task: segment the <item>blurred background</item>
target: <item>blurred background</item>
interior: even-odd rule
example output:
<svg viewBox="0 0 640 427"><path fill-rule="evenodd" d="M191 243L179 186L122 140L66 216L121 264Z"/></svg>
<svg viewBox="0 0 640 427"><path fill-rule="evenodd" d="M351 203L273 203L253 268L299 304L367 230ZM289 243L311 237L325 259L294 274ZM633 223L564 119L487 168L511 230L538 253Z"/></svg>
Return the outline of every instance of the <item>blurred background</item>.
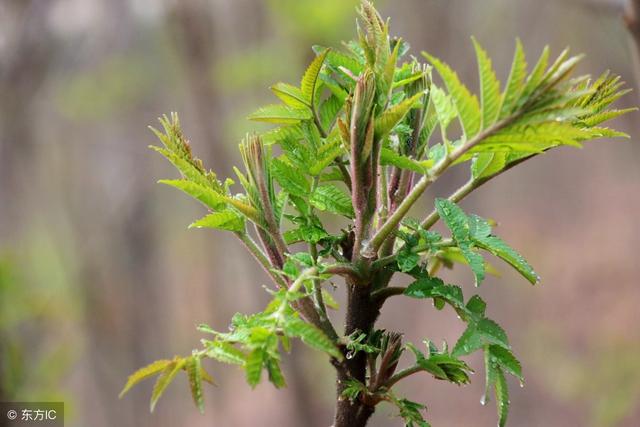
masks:
<svg viewBox="0 0 640 427"><path fill-rule="evenodd" d="M65 401L68 426L155 426L330 426L333 412L334 374L323 356L298 346L284 359L289 388L279 391L264 383L251 392L240 370L213 363L207 365L219 384L206 390L206 416L199 415L191 402L185 377L177 379L152 415L147 410L152 383L139 386L121 401L116 397L129 373L152 360L190 352L200 340L194 325L203 322L224 330L234 312L254 312L265 305L267 278L231 235L185 228L203 213L201 207L177 191L154 184L157 179L176 176L170 165L146 147L157 142L146 127L164 113L178 110L195 152L224 178L240 160L236 147L242 135L256 126L244 119L256 106L274 101L267 88L272 82L296 82L313 55L311 44L335 45L354 36L355 0L0 0L0 401ZM503 278L490 278L478 292L489 302L489 314L505 327L525 368L526 388L512 387L511 426L637 426L640 418L640 257L640 127L637 112L619 119L616 127L633 135L630 141L598 141L581 150L561 149L527 163L478 191L463 203L465 210L499 221L498 233L527 257L543 278L541 285L533 288L502 265ZM588 54L579 71L598 74L610 68L637 89L636 47L623 22L624 1L570 0L379 0L382 15L391 17L392 33L411 42L414 54L424 49L451 63L470 87L478 88L471 35L476 36L492 56L500 78L507 76L516 35L522 38L531 64L547 43L557 55L565 46ZM470 363L478 371L473 384L461 389L425 376L413 378L402 386L407 397L429 404L428 419L436 426L495 426L495 407L479 405L483 384L481 359L473 356ZM454 341L464 328L451 311L435 312L428 303L396 299L387 306L379 327L406 331L407 340ZM431 210L426 199L447 194L466 179L466 171L453 171L433 188L415 213L416 218ZM401 425L382 407L372 426ZM462 268L450 277L471 291L471 274ZM639 104L637 91L619 101L620 108Z"/></svg>

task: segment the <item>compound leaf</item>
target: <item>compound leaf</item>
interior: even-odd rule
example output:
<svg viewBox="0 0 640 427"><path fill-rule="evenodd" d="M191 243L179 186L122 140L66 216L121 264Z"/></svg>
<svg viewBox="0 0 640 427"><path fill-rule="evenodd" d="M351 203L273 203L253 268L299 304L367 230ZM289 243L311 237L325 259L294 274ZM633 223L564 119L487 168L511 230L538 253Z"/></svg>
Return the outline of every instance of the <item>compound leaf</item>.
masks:
<svg viewBox="0 0 640 427"><path fill-rule="evenodd" d="M448 65L436 58L426 53L422 54L432 63L439 73L447 88L454 102L464 132L467 139L469 139L476 135L480 129L481 123L481 110L476 96L471 94L467 87L462 84L457 75Z"/></svg>
<svg viewBox="0 0 640 427"><path fill-rule="evenodd" d="M144 367L139 369L135 372L129 376L126 384L121 392L120 391L119 397L121 398L134 386L145 379L158 374L164 370L172 361L164 359L155 361L148 365Z"/></svg>
<svg viewBox="0 0 640 427"><path fill-rule="evenodd" d="M177 374L186 364L186 360L181 358L177 358L167 364L158 377L153 389L150 404L150 411L153 412L158 401L168 386L173 380Z"/></svg>
<svg viewBox="0 0 640 427"><path fill-rule="evenodd" d="M200 413L204 413L204 401L202 385L203 373L200 357L192 356L186 361L186 367L191 393L195 404L200 412Z"/></svg>
<svg viewBox="0 0 640 427"><path fill-rule="evenodd" d="M304 120L312 119L311 113L309 109L305 108L294 108L284 105L272 104L274 105L268 105L260 108L248 116L249 120L259 121L277 124L294 124Z"/></svg>
<svg viewBox="0 0 640 427"><path fill-rule="evenodd" d="M476 53L478 65L480 81L481 104L482 114L482 128L485 129L495 123L499 115L501 104L500 84L492 67L491 60L486 52L474 38L472 38Z"/></svg>
<svg viewBox="0 0 640 427"><path fill-rule="evenodd" d="M344 216L348 218L354 218L354 213L351 198L337 187L330 184L325 184L317 187L311 195L309 201L313 206L322 211L326 211Z"/></svg>
<svg viewBox="0 0 640 427"><path fill-rule="evenodd" d="M224 211L222 212L217 212L211 213L190 225L189 228L210 228L230 231L239 232L243 231L245 228L245 220L239 215L230 211Z"/></svg>

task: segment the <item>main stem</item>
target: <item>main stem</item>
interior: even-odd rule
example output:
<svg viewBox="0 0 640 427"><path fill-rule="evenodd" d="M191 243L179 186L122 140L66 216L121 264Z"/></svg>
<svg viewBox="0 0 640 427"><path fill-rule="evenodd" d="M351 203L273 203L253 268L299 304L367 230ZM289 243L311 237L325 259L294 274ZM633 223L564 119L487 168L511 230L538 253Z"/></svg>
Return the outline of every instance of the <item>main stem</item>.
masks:
<svg viewBox="0 0 640 427"><path fill-rule="evenodd" d="M345 358L344 362L337 366L337 398L335 418L333 427L364 427L375 410L374 406L367 405L360 401L351 401L342 396L347 380L354 379L366 385L367 360L365 352L358 352L351 358ZM368 283L357 283L349 279L347 282L348 296L345 331L345 337L356 331L368 333L372 330L380 312L380 305L370 299L372 284Z"/></svg>

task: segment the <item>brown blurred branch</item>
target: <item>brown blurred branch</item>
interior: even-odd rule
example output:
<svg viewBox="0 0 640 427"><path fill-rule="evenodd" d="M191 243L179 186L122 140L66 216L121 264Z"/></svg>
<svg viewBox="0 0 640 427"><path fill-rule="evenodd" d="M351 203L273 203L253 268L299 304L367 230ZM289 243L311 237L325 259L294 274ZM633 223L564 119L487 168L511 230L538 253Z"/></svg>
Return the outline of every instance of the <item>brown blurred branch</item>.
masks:
<svg viewBox="0 0 640 427"><path fill-rule="evenodd" d="M623 19L631 37L634 46L632 47L632 60L636 84L640 86L640 5L640 0L628 0L623 14Z"/></svg>
<svg viewBox="0 0 640 427"><path fill-rule="evenodd" d="M627 28L633 37L637 47L640 45L640 0L628 0L624 11L623 18Z"/></svg>

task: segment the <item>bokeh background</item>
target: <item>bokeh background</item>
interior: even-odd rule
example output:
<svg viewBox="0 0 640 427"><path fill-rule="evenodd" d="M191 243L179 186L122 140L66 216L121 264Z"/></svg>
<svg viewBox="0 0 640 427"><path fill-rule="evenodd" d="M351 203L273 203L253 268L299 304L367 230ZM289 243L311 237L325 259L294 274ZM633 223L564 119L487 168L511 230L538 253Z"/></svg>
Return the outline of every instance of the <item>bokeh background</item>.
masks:
<svg viewBox="0 0 640 427"><path fill-rule="evenodd" d="M203 213L199 206L176 191L155 184L157 179L176 175L168 163L146 148L156 140L146 127L161 114L178 110L196 153L222 176L231 176L231 165L240 161L236 143L255 126L244 119L258 105L273 100L267 88L272 82L297 80L312 57L311 44L335 45L354 36L355 0L0 0L0 401L65 400L68 426L90 427L247 426L329 426L333 407L333 373L323 356L297 346L284 363L289 386L279 392L266 383L251 392L239 370L215 364L208 365L219 385L206 390L206 416L199 415L190 401L186 379L180 378L167 392L154 415L147 412L151 383L137 387L123 401L116 398L128 373L155 359L189 352L201 338L194 326L202 321L223 330L233 313L260 310L268 297L261 286L269 282L235 239L222 233L185 228ZM544 280L533 288L505 268L502 279L490 278L479 291L488 302L490 315L504 325L524 366L527 383L522 390L513 382L511 426L637 426L640 418L640 167L640 128L637 112L618 120L616 126L632 135L631 141L600 141L580 150L562 148L509 172L467 199L463 208L500 222L499 234L529 258ZM378 0L383 15L392 17L392 32L411 42L414 51L427 50L452 64L471 87L478 88L471 38L474 34L490 53L501 78L506 78L516 35L521 37L532 62L547 42L556 54L566 46L588 54L579 71L597 74L609 68L637 88L636 48L621 19L625 1L569 0ZM483 384L481 360L475 356L470 362L478 371L473 384L462 389L424 376L410 379L402 388L409 397L429 404L428 419L436 426L495 426L495 407L479 405ZM393 299L380 320L381 327L406 331L407 339L455 340L464 327L451 311L435 312L428 303ZM430 211L426 199L447 194L466 178L464 170L452 171L432 189L414 215ZM382 407L372 424L376 426L401 425ZM471 274L463 269L450 277L469 288ZM637 92L624 97L619 107L638 105Z"/></svg>

